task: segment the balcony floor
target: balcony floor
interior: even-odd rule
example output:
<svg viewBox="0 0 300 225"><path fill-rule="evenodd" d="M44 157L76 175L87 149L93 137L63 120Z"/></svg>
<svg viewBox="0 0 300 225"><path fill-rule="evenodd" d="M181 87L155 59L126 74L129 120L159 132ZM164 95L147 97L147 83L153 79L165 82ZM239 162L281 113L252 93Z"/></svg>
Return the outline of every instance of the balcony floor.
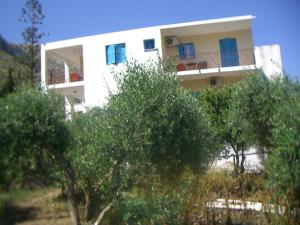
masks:
<svg viewBox="0 0 300 225"><path fill-rule="evenodd" d="M254 65L248 65L246 66L240 66L228 67L214 68L195 70L189 70L181 71L177 72L179 78L186 79L195 79L213 77L217 77L215 76L222 77L240 76L243 74L250 71L256 70L258 68Z"/></svg>
<svg viewBox="0 0 300 225"><path fill-rule="evenodd" d="M55 84L53 84L46 86L50 89L61 89L66 88L77 87L84 86L84 81L77 81L75 82L70 82Z"/></svg>

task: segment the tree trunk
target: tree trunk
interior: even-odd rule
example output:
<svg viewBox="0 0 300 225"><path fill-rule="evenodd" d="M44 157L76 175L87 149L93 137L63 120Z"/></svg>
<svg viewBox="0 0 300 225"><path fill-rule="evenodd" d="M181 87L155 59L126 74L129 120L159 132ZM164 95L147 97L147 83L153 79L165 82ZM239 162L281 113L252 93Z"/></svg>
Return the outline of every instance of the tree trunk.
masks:
<svg viewBox="0 0 300 225"><path fill-rule="evenodd" d="M235 157L235 161L234 170L238 175L239 172L240 160L239 156L239 152L237 151L233 151L235 152L235 156L233 157Z"/></svg>
<svg viewBox="0 0 300 225"><path fill-rule="evenodd" d="M55 156L55 157L63 171L64 176L65 180L65 190L67 195L70 212L72 220L74 225L81 225L81 222L79 213L77 205L75 199L74 180L74 172L70 166L66 158L60 153L56 153Z"/></svg>
<svg viewBox="0 0 300 225"><path fill-rule="evenodd" d="M61 185L61 196L63 197L67 196L66 189L65 188L65 184L63 179L62 179L59 181Z"/></svg>
<svg viewBox="0 0 300 225"><path fill-rule="evenodd" d="M90 183L90 181L88 181L87 188L84 192L85 198L85 217L86 221L90 221L92 218L92 189Z"/></svg>
<svg viewBox="0 0 300 225"><path fill-rule="evenodd" d="M243 146L241 153L242 151L241 155L242 153L241 157L242 157L241 161L240 170L241 173L244 173L245 169L244 168L244 163L246 158L245 155L244 151L244 147Z"/></svg>
<svg viewBox="0 0 300 225"><path fill-rule="evenodd" d="M106 215L111 209L113 205L113 202L112 202L106 206L101 212L98 217L95 223L93 224L96 225L101 225Z"/></svg>

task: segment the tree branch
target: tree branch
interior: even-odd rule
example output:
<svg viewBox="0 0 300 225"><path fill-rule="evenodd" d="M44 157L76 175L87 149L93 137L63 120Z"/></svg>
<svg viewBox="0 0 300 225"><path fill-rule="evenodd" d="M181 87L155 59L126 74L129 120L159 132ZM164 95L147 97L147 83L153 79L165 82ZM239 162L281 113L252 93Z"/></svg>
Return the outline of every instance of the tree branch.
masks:
<svg viewBox="0 0 300 225"><path fill-rule="evenodd" d="M113 205L113 202L110 203L102 210L95 223L93 224L96 225L101 225L106 215L111 209Z"/></svg>

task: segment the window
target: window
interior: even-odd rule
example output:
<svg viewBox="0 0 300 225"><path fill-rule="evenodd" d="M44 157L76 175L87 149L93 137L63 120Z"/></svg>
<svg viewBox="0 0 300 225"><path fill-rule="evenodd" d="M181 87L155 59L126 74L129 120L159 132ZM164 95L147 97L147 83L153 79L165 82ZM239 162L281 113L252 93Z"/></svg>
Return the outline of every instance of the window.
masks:
<svg viewBox="0 0 300 225"><path fill-rule="evenodd" d="M180 44L178 47L179 54L179 58L183 60L190 59L195 59L195 48L193 43L190 43L186 44Z"/></svg>
<svg viewBox="0 0 300 225"><path fill-rule="evenodd" d="M126 48L125 43L120 44L108 45L106 47L106 63L109 64L113 64L124 63L126 60Z"/></svg>
<svg viewBox="0 0 300 225"><path fill-rule="evenodd" d="M144 50L147 51L151 51L155 49L155 40L153 39L146 39L148 40L144 40Z"/></svg>

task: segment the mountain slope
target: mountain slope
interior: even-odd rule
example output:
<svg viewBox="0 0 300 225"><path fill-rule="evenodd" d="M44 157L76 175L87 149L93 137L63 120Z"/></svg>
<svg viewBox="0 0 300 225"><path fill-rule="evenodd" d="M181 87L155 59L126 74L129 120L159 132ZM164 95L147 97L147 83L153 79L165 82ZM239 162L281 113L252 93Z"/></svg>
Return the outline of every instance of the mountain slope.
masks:
<svg viewBox="0 0 300 225"><path fill-rule="evenodd" d="M13 44L8 43L0 34L0 89L6 81L9 75L10 70L14 81L17 83L19 83L27 80L26 75L29 71L27 67L19 62L16 58L22 54L22 50L20 46Z"/></svg>

